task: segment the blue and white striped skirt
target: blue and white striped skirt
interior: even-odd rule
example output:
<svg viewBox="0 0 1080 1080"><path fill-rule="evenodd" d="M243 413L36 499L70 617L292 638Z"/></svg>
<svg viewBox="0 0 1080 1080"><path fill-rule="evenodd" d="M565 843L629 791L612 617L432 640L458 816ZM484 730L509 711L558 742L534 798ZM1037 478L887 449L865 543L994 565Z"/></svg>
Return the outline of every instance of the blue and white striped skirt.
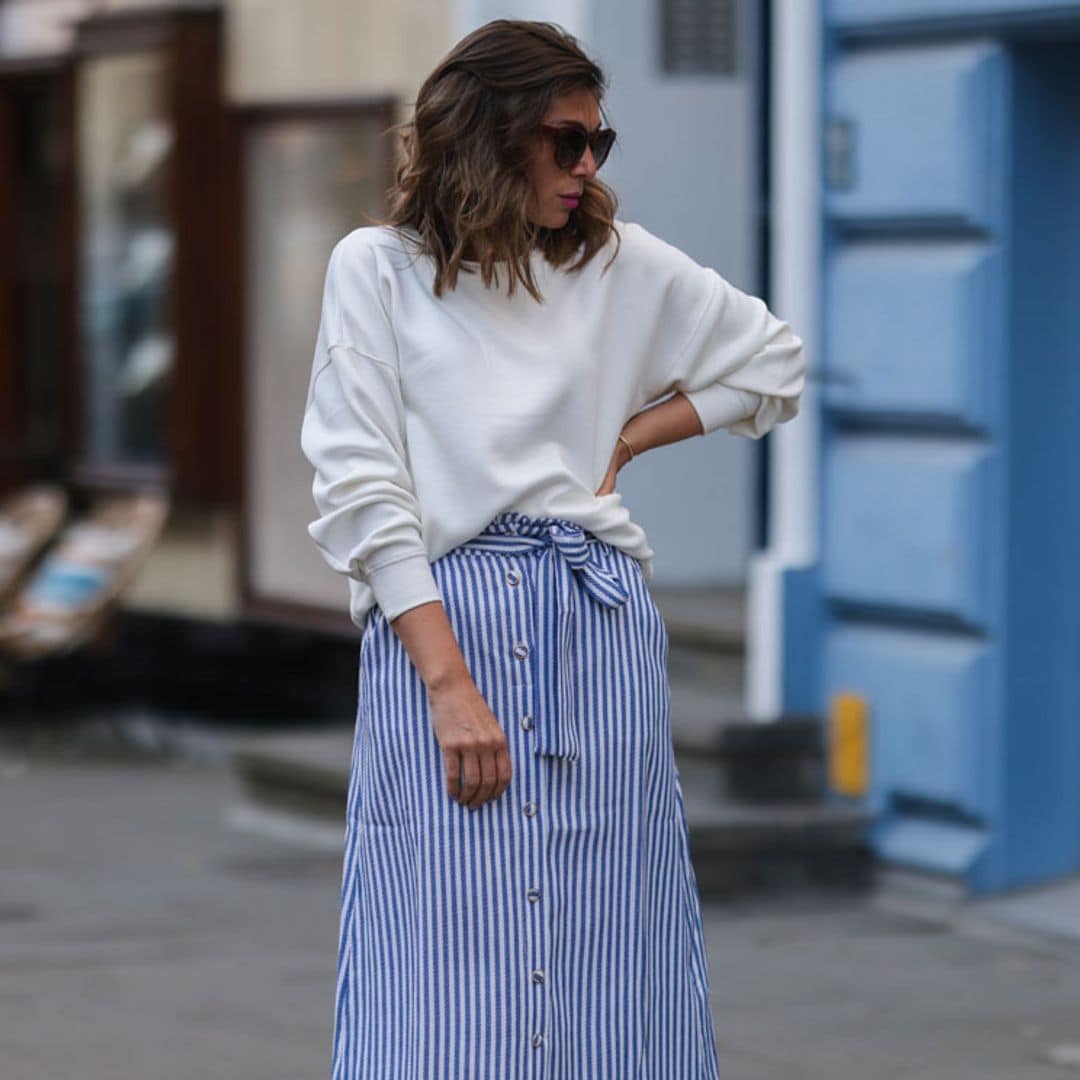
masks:
<svg viewBox="0 0 1080 1080"><path fill-rule="evenodd" d="M717 1080L718 1070L703 927L670 728L666 628L636 560L572 522L505 512L474 537L431 564L448 616L476 684L508 736L513 778L503 794L471 811L448 794L443 756L430 720L425 686L393 629L377 607L370 612L360 646L359 694L347 808L333 1042L332 1080Z"/></svg>

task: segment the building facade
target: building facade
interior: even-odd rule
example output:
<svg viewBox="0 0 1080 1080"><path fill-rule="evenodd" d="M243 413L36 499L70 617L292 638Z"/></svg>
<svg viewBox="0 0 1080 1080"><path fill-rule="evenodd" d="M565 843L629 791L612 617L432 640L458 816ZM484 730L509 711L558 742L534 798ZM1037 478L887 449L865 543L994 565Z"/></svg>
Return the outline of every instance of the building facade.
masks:
<svg viewBox="0 0 1080 1080"><path fill-rule="evenodd" d="M800 7L806 36L788 41L792 77L806 93L787 98L789 135L781 156L790 167L809 128L820 147L812 176L792 199L791 234L808 238L793 286L813 296L818 369L809 425L783 435L781 490L811 490L812 502L793 525L789 556L769 567L760 594L776 594L771 631L784 657L777 673L760 673L754 691L792 711L814 710L829 719L833 795L869 804L877 816L872 843L883 862L949 881L973 895L1038 883L1080 871L1080 640L1075 613L1080 581L1073 554L1080 524L1080 429L1075 422L1080 320L1080 3L995 0L826 0Z"/></svg>
<svg viewBox="0 0 1080 1080"><path fill-rule="evenodd" d="M0 198L0 235L24 222L16 260L0 271L0 385L14 388L0 403L15 430L0 482L5 488L45 474L92 494L129 483L162 483L175 497L165 535L125 600L131 608L225 621L256 617L350 634L345 583L327 568L305 532L312 515L310 468L299 449L299 428L327 258L335 240L382 211L396 162L389 127L407 118L422 79L463 34L494 17L550 19L576 34L611 79L605 106L620 139L603 175L620 196L619 215L641 223L750 292L765 291L765 157L762 137L764 20L756 0L690 4L569 0L557 5L424 0L382 5L336 0L100 0L0 0L0 173L10 197ZM640 458L620 476L620 491L656 550L656 582L663 587L741 586L764 524L761 502L763 446L724 433Z"/></svg>

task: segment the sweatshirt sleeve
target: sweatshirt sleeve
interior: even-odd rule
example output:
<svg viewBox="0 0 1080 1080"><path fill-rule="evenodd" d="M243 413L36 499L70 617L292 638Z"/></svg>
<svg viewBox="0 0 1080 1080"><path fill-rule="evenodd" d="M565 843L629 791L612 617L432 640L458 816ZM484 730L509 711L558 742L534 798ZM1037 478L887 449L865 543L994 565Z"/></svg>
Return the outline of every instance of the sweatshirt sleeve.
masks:
<svg viewBox="0 0 1080 1080"><path fill-rule="evenodd" d="M647 401L677 390L686 396L700 416L705 435L722 427L733 433L756 439L797 415L800 396L804 388L806 363L802 341L793 333L788 324L771 313L763 301L736 288L712 268L702 266L678 248L650 235L648 241L666 288L660 315L667 332L656 336L662 347L654 349L649 357Z"/></svg>
<svg viewBox="0 0 1080 1080"><path fill-rule="evenodd" d="M388 620L421 603L441 599L422 537L420 509L409 470L404 431L404 411L397 368L397 352L392 327L379 293L372 252L355 243L351 235L338 242L330 256L325 279L321 316L301 433L301 449L315 471L312 492L318 516L307 528L331 569L369 585L377 603Z"/></svg>

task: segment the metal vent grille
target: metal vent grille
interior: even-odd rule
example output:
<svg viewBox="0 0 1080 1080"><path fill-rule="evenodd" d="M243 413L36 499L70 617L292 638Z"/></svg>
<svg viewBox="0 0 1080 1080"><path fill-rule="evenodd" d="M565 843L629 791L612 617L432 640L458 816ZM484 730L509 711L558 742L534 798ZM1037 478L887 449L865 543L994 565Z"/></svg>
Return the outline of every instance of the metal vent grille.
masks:
<svg viewBox="0 0 1080 1080"><path fill-rule="evenodd" d="M736 73L735 11L737 0L661 0L661 67L664 74L704 74L730 76Z"/></svg>

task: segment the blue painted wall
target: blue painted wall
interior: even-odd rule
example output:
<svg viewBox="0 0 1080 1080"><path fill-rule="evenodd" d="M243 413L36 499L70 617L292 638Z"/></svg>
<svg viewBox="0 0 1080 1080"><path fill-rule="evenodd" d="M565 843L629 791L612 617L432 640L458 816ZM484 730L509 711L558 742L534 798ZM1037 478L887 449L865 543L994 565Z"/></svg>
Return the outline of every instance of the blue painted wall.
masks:
<svg viewBox="0 0 1080 1080"><path fill-rule="evenodd" d="M1010 438L1009 473L1006 715L1010 718L1001 764L1004 814L999 877L1012 885L1080 869L1080 571L1076 552L1080 543L1080 114L1080 39L1071 44L1021 45L1014 52L1014 142L1012 194L1010 368L1006 395Z"/></svg>
<svg viewBox="0 0 1080 1080"><path fill-rule="evenodd" d="M886 29L898 23L917 24L933 32L949 28L959 20L968 22L1006 19L1018 26L1032 25L1076 13L1080 7L1075 0L963 0L826 0L833 28L861 27L870 30L881 26Z"/></svg>
<svg viewBox="0 0 1080 1080"><path fill-rule="evenodd" d="M869 699L871 722L871 788L866 801L879 814L872 839L881 859L952 876L978 895L1080 871L1080 574L1070 553L1080 538L1080 331L1080 137L1080 4L955 0L830 0L826 21L823 315L824 359L820 566L799 583L819 590L820 683L816 708L826 714L833 694L854 690ZM806 678L784 681L792 711L801 711Z"/></svg>

